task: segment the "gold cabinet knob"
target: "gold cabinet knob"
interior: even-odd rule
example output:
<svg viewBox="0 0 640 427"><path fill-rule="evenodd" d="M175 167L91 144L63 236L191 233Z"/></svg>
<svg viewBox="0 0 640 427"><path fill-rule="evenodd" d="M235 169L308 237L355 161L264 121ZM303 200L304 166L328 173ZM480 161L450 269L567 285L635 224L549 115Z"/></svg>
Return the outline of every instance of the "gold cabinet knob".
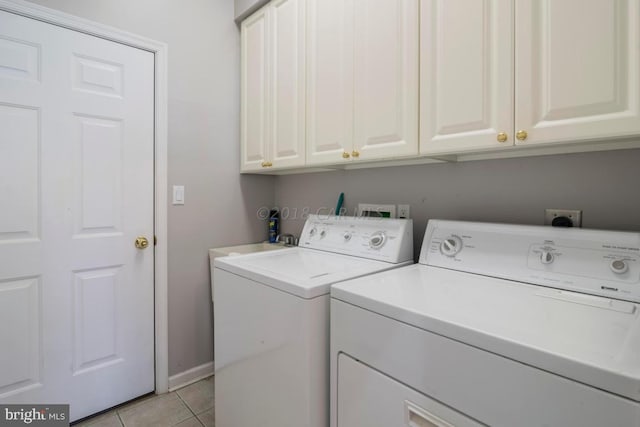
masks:
<svg viewBox="0 0 640 427"><path fill-rule="evenodd" d="M149 246L149 242L147 238L143 236L138 236L135 240L135 247L139 249L145 249Z"/></svg>
<svg viewBox="0 0 640 427"><path fill-rule="evenodd" d="M354 150L351 155L353 155L351 156L355 158L359 157L360 153L359 152Z"/></svg>
<svg viewBox="0 0 640 427"><path fill-rule="evenodd" d="M499 134L498 132L497 138L498 142L503 143L507 141L508 137L508 135L504 132L500 132Z"/></svg>
<svg viewBox="0 0 640 427"><path fill-rule="evenodd" d="M267 167L267 163L268 162L264 161L261 163L261 166L264 167L262 168Z"/></svg>
<svg viewBox="0 0 640 427"><path fill-rule="evenodd" d="M267 167L271 167L272 165L272 163L271 162L263 161L261 165L263 168Z"/></svg>
<svg viewBox="0 0 640 427"><path fill-rule="evenodd" d="M345 160L346 159L350 158L350 154L349 153L345 151L346 152L343 152L342 156Z"/></svg>
<svg viewBox="0 0 640 427"><path fill-rule="evenodd" d="M519 130L516 135L516 138L521 141L522 141L526 140L528 136L527 132L523 130Z"/></svg>

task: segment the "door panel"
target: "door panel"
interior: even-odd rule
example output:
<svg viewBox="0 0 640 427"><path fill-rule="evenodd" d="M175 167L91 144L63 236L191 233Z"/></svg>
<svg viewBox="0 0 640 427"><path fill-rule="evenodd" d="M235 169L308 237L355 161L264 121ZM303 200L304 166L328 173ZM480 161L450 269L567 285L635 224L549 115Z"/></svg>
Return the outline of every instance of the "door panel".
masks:
<svg viewBox="0 0 640 427"><path fill-rule="evenodd" d="M356 0L354 50L355 54L354 89L354 145L356 153L360 158L365 159L414 155L418 152L418 96L419 12L418 2L411 0Z"/></svg>
<svg viewBox="0 0 640 427"><path fill-rule="evenodd" d="M305 0L277 0L271 3L272 43L272 62L271 81L272 93L270 101L271 121L271 133L269 142L271 146L271 159L274 168L283 167L301 166L305 164L305 54Z"/></svg>
<svg viewBox="0 0 640 427"><path fill-rule="evenodd" d="M353 41L354 7L353 0L309 0L307 4L308 9L307 20L307 68L308 72L307 97L307 161L308 165L327 164L344 161L343 152L352 152L353 142L353 110L354 106L353 91L354 78L353 71Z"/></svg>
<svg viewBox="0 0 640 427"><path fill-rule="evenodd" d="M516 3L516 67L518 74L516 93L518 101L516 108L516 128L528 132L528 138L518 144L570 141L636 134L640 131L640 80L638 40L640 36L640 5L635 0L573 0L549 1L528 0Z"/></svg>
<svg viewBox="0 0 640 427"><path fill-rule="evenodd" d="M16 343L11 352L2 352L0 363L0 403L70 403L72 420L84 417L154 390L153 249L137 250L132 243L139 234L153 240L153 111L154 59L151 53L0 11L0 126L0 195L6 202L0 212L0 307L0 340Z"/></svg>
<svg viewBox="0 0 640 427"><path fill-rule="evenodd" d="M269 6L267 5L241 23L241 29L241 134L241 171L261 170L268 156L267 150L267 140L269 132L269 118L267 109L269 73L268 64L269 53L268 30L268 16Z"/></svg>
<svg viewBox="0 0 640 427"><path fill-rule="evenodd" d="M451 153L513 146L513 131L514 80L513 55L513 0L471 0L463 1L429 0L421 2L421 84L420 107L421 154ZM507 140L501 144L496 137L501 131L507 135Z"/></svg>

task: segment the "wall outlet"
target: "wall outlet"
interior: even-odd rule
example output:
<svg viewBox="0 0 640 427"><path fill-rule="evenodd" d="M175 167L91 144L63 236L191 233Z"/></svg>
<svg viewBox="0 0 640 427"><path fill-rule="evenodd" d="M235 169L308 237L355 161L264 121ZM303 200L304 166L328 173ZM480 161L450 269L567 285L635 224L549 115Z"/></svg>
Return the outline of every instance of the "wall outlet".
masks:
<svg viewBox="0 0 640 427"><path fill-rule="evenodd" d="M544 225L552 225L553 219L560 217L565 217L572 221L573 227L581 227L582 223L582 210L555 209L546 209L545 214Z"/></svg>
<svg viewBox="0 0 640 427"><path fill-rule="evenodd" d="M410 205L401 205L399 204L397 208L397 218L408 219L410 218Z"/></svg>

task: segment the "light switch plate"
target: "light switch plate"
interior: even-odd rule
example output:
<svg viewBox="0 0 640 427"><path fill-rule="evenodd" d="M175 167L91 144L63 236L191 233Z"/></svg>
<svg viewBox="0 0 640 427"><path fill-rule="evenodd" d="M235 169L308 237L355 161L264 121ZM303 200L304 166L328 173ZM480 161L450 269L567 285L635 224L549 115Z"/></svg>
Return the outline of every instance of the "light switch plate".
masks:
<svg viewBox="0 0 640 427"><path fill-rule="evenodd" d="M185 195L185 191L184 186L180 185L174 185L173 188L173 205L184 205Z"/></svg>

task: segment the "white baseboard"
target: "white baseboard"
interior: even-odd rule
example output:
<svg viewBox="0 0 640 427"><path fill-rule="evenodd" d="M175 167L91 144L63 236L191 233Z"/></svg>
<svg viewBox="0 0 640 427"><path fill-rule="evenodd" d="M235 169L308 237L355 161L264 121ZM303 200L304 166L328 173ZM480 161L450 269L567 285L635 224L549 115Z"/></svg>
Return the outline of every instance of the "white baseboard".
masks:
<svg viewBox="0 0 640 427"><path fill-rule="evenodd" d="M195 367L183 372L169 377L169 391L171 392L183 387L189 385L214 374L214 362L212 361Z"/></svg>

